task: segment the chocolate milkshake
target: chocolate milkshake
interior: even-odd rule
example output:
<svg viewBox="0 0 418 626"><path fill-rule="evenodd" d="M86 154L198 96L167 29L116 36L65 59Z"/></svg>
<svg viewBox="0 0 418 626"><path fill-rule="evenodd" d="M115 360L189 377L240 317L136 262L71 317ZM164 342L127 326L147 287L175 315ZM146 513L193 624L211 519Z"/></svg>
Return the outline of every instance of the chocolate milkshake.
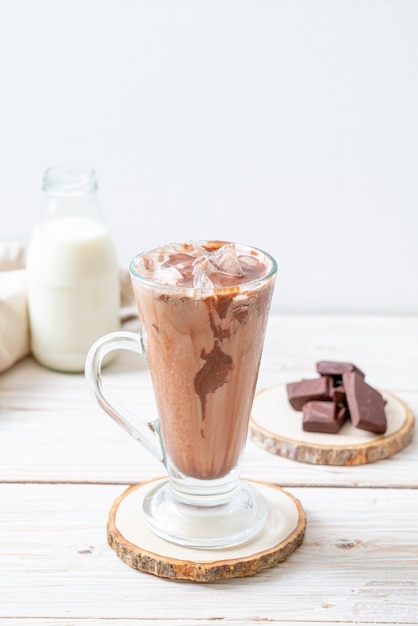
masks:
<svg viewBox="0 0 418 626"><path fill-rule="evenodd" d="M162 435L167 455L167 464L174 475L210 480L224 477L239 464L247 436L247 427L255 390L275 276L272 257L249 247L215 241L167 245L136 257L131 265L131 276L143 332L143 340L151 373Z"/></svg>

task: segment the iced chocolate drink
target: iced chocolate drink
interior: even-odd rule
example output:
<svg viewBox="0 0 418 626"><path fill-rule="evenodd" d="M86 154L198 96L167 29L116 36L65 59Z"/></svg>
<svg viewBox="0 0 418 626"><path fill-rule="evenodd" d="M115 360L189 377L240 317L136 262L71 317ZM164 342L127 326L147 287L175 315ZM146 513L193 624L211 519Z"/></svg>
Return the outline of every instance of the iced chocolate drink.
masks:
<svg viewBox="0 0 418 626"><path fill-rule="evenodd" d="M150 251L135 258L131 265L131 273L157 405L161 430L171 472L203 480L221 478L233 470L239 463L247 435L247 427L255 389L275 275L271 257L248 247L211 241L197 244L173 244Z"/></svg>
<svg viewBox="0 0 418 626"><path fill-rule="evenodd" d="M142 501L142 511L149 526L160 537L181 545L203 548L213 548L236 545L249 540L262 530L268 517L267 503L255 485L240 479L240 463L246 440L248 422L257 379L267 320L277 267L273 258L264 252L246 246L216 241L169 244L138 255L130 264L130 272L141 322L140 333L121 331L101 337L90 349L86 361L86 378L101 407L131 435L165 464L169 478L158 482ZM124 348L147 356L159 417L146 420L141 416L132 416L127 408L112 401L104 391L102 383L102 363L108 353Z"/></svg>

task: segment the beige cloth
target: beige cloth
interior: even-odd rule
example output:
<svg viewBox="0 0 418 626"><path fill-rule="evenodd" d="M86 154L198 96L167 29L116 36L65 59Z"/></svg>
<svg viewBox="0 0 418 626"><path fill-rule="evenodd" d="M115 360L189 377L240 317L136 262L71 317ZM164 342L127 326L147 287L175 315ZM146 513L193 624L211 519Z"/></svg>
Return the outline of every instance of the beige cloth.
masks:
<svg viewBox="0 0 418 626"><path fill-rule="evenodd" d="M12 366L16 361L29 354L29 327L27 310L25 264L25 248L18 243L14 242L0 243L0 372Z"/></svg>
<svg viewBox="0 0 418 626"><path fill-rule="evenodd" d="M0 242L0 372L7 369L20 359L30 354L29 331L29 324L27 306L25 260L26 252L25 247L17 242ZM128 270L120 269L121 302L120 315L121 324L125 327L135 330L140 327Z"/></svg>

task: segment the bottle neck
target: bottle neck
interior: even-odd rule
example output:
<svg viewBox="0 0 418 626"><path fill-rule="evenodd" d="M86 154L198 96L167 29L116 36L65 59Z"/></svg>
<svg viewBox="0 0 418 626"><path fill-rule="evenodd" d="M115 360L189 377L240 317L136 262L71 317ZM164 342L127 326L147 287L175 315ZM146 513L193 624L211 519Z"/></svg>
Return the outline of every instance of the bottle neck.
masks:
<svg viewBox="0 0 418 626"><path fill-rule="evenodd" d="M97 192L98 186L95 171L89 168L57 166L47 169L44 175L43 183L44 201L38 221L44 221L64 217L87 217L100 222L104 220Z"/></svg>
<svg viewBox="0 0 418 626"><path fill-rule="evenodd" d="M56 166L46 170L43 180L43 190L46 195L52 197L75 197L96 192L98 187L95 171L91 168Z"/></svg>

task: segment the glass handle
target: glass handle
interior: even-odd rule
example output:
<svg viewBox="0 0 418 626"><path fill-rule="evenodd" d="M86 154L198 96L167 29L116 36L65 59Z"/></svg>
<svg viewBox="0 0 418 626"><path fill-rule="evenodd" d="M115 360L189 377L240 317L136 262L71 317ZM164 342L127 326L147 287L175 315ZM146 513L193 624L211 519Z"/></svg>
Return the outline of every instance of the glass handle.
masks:
<svg viewBox="0 0 418 626"><path fill-rule="evenodd" d="M92 345L87 355L85 365L85 376L89 387L99 404L123 429L144 446L161 462L165 463L165 456L161 438L158 418L152 421L138 420L126 408L121 406L115 400L109 401L104 394L102 380L102 363L107 354L116 350L123 349L132 351L142 355L145 353L143 346L141 333L126 332L114 332L103 336Z"/></svg>

